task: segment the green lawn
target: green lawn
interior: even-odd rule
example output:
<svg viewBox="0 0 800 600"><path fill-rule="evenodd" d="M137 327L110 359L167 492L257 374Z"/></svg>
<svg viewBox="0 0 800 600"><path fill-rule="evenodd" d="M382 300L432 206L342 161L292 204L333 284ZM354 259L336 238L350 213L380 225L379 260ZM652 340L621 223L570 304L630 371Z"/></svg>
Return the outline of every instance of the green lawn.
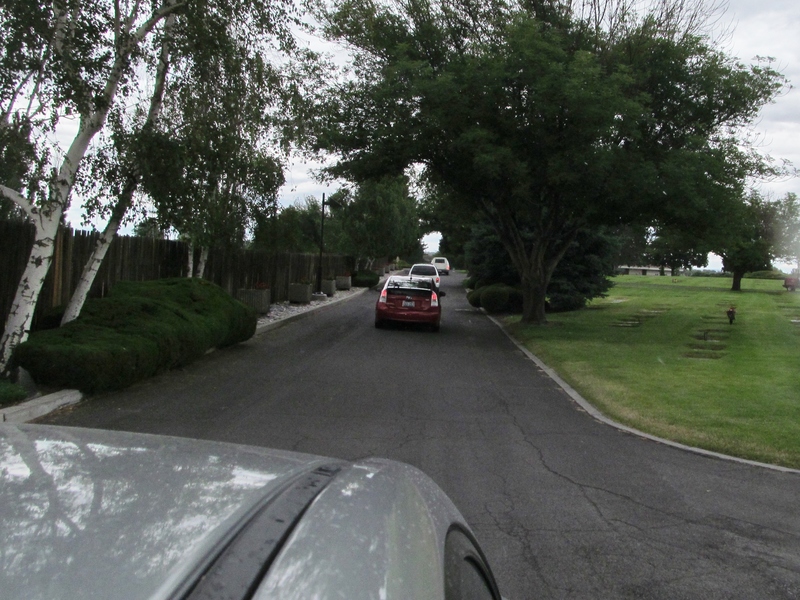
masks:
<svg viewBox="0 0 800 600"><path fill-rule="evenodd" d="M741 293L730 292L731 279L618 276L608 297L594 301L586 310L549 316L550 325L543 327L522 326L517 316L507 319L511 332L601 411L614 420L661 437L723 453L800 469L800 293L785 292L781 281L744 279ZM724 311L733 304L737 310L736 322L730 326Z"/></svg>

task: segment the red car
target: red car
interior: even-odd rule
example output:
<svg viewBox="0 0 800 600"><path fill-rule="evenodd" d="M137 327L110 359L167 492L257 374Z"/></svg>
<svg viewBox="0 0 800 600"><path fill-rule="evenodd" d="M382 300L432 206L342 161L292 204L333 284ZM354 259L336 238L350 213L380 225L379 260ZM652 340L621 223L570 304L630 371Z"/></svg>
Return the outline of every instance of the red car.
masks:
<svg viewBox="0 0 800 600"><path fill-rule="evenodd" d="M382 290L375 309L375 328L381 328L385 322L392 321L428 324L435 331L439 331L441 316L440 296L445 296L444 292L437 291L435 283L431 277L397 276L388 278Z"/></svg>

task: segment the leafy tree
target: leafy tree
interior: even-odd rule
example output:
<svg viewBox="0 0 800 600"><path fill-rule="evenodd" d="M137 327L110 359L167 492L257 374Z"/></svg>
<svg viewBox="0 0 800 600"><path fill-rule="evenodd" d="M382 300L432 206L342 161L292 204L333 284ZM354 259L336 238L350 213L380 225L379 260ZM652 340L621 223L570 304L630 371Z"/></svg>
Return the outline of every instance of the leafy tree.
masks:
<svg viewBox="0 0 800 600"><path fill-rule="evenodd" d="M10 120L0 127L0 184L13 189L22 189L24 181L32 176L31 171L36 168L36 149L30 138L32 131L31 123L24 116L14 115ZM4 196L0 194L0 219L7 220L24 220L25 215L21 208Z"/></svg>
<svg viewBox="0 0 800 600"><path fill-rule="evenodd" d="M253 243L255 247L265 249L271 252L291 252L310 253L319 252L320 244L320 232L321 204L317 199L310 197L291 205L279 208L270 214L258 216ZM330 250L332 246L330 239L331 228L335 231L336 227L331 227L331 219L327 219L325 229L326 248Z"/></svg>
<svg viewBox="0 0 800 600"><path fill-rule="evenodd" d="M797 272L800 273L800 203L795 193L788 193L783 197L775 202L775 212L776 210L774 229L776 233L776 239L773 254L776 258L795 261L797 265Z"/></svg>
<svg viewBox="0 0 800 600"><path fill-rule="evenodd" d="M417 254L420 246L421 230L416 200L410 194L408 180L404 175L374 180L367 180L360 183L354 192L343 192L331 199L334 217L341 220L342 238L342 249L356 258L357 264L363 262L369 266L375 258L383 257L407 256Z"/></svg>
<svg viewBox="0 0 800 600"><path fill-rule="evenodd" d="M662 267L662 273L668 269L672 275L683 269L706 266L710 247L701 240L678 229L652 229L644 255L644 264L655 265Z"/></svg>
<svg viewBox="0 0 800 600"><path fill-rule="evenodd" d="M548 285L555 269L582 231L610 225L662 223L702 237L718 215L737 202L744 177L761 166L755 157L740 150L730 131L752 120L760 107L780 90L784 78L767 66L745 67L689 33L679 20L660 19L660 12L617 22L612 33L562 10L547 17L556 27L536 19L542 9L567 3L494 2L477 9L472 2L452 2L445 7L424 0L412 3L341 2L329 16L329 35L349 42L357 55L355 79L342 86L340 120L320 138L319 145L341 152L342 160L330 171L360 180L400 172L409 164L422 163L429 180L443 184L460 205L481 211L498 234L520 276L524 298L523 321L543 324Z"/></svg>
<svg viewBox="0 0 800 600"><path fill-rule="evenodd" d="M741 279L746 273L772 269L771 263L776 236L775 226L778 214L776 205L766 201L758 194L752 191L736 214L731 216L731 223L728 229L729 236L725 244L715 251L722 257L723 270L733 275L731 291L741 291Z"/></svg>
<svg viewBox="0 0 800 600"><path fill-rule="evenodd" d="M628 266L645 264L648 260L646 256L648 242L651 236L651 232L650 228L640 225L624 225L612 229L614 236L618 240L617 248L617 252L614 258L615 265L619 266L624 265Z"/></svg>
<svg viewBox="0 0 800 600"><path fill-rule="evenodd" d="M189 41L192 45L189 59L184 62L180 74L169 86L163 121L147 136L142 155L145 188L154 201L158 217L163 226L173 226L190 244L189 276L195 271L191 258L195 244L203 249L202 258L211 246L241 246L261 216L274 212L279 188L284 182L281 160L274 151L289 143L285 136L294 132L286 123L294 117L301 102L295 94L297 86L287 68L264 62L264 48L245 35L242 42L237 36L241 15L235 15L210 42L208 32ZM292 38L275 34L282 44L295 48ZM301 53L302 60L313 61L316 55ZM202 274L203 258L196 271Z"/></svg>
<svg viewBox="0 0 800 600"><path fill-rule="evenodd" d="M547 312L569 311L583 308L588 300L603 296L613 286L608 277L614 273L614 258L618 255L619 239L605 232L581 231L555 269L548 287L547 302ZM478 285L501 283L516 286L520 285L520 277L496 232L487 223L472 227L472 237L466 245L467 269Z"/></svg>
<svg viewBox="0 0 800 600"><path fill-rule="evenodd" d="M428 184L423 186L424 195L420 204L420 217L424 234L436 231L440 233L439 254L448 257L452 267L463 265L467 245L471 238L472 228L475 224L483 222L479 212L464 206L448 195L445 186Z"/></svg>
<svg viewBox="0 0 800 600"><path fill-rule="evenodd" d="M134 229L134 235L140 237L158 239L165 239L165 233L161 228L157 220L152 217L148 217L137 223Z"/></svg>

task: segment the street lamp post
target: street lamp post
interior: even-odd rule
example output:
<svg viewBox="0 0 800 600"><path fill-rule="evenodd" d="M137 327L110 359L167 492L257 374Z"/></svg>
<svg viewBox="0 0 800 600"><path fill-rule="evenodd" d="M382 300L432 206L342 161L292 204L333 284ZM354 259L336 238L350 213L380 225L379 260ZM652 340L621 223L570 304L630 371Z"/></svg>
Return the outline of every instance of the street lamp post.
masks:
<svg viewBox="0 0 800 600"><path fill-rule="evenodd" d="M317 275L317 293L322 293L322 266L324 243L324 232L325 210L325 193L322 194L321 215L320 238L320 245Z"/></svg>

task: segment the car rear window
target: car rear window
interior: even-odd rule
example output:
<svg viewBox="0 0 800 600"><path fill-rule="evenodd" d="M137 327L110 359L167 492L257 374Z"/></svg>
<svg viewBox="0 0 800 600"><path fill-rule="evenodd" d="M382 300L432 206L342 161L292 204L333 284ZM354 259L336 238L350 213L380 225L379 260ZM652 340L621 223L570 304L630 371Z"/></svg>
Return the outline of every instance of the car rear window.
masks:
<svg viewBox="0 0 800 600"><path fill-rule="evenodd" d="M422 265L424 266L416 266L412 268L411 272L415 274L430 275L434 276L437 275L437 271L435 267L431 265L432 266L428 266Z"/></svg>
<svg viewBox="0 0 800 600"><path fill-rule="evenodd" d="M387 285L387 294L396 294L417 295L430 294L432 284L430 280L391 280Z"/></svg>

